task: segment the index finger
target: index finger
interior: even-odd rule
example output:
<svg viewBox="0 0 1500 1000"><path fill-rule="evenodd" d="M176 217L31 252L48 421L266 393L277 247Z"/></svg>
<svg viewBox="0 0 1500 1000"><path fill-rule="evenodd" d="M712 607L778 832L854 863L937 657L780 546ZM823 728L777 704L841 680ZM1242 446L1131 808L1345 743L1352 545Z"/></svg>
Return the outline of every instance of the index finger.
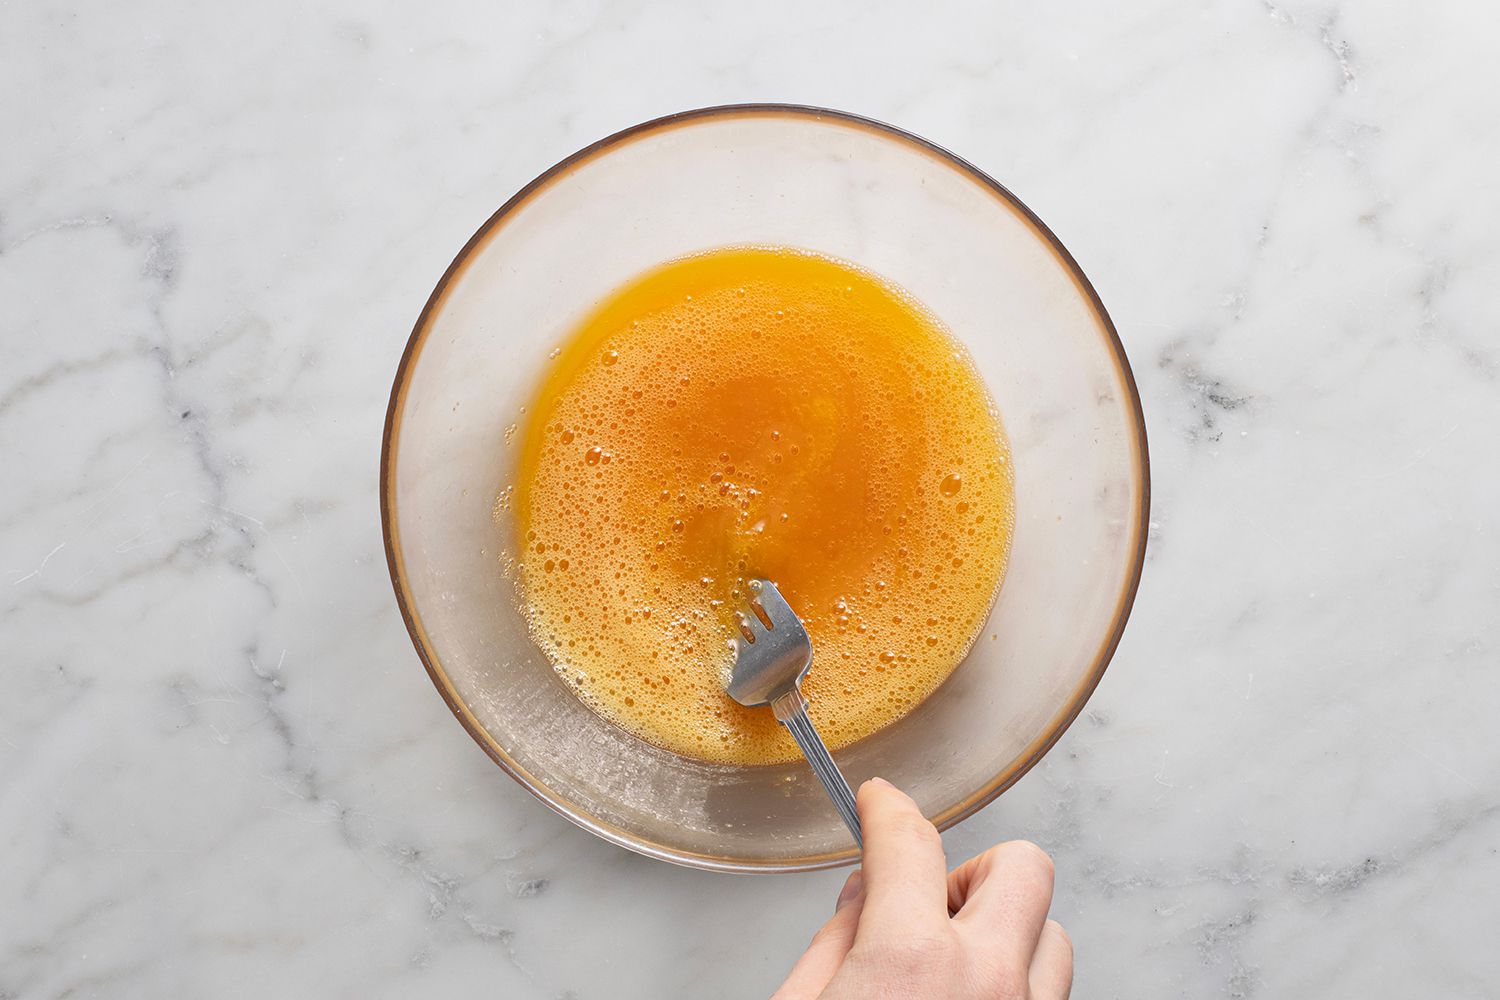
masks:
<svg viewBox="0 0 1500 1000"><path fill-rule="evenodd" d="M857 793L857 806L863 828L865 903L861 924L882 927L930 923L936 925L947 925L947 870L941 839L935 827L927 820L913 800L883 779L875 778L864 783Z"/></svg>

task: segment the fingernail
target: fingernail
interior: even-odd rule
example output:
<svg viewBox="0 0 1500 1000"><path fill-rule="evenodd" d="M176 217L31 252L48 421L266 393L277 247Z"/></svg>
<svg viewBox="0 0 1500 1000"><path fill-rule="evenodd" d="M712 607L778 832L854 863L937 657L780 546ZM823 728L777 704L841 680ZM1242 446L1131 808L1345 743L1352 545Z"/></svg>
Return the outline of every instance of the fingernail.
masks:
<svg viewBox="0 0 1500 1000"><path fill-rule="evenodd" d="M862 870L856 869L850 874L839 895L836 904L836 912L843 909L846 905L855 899L863 890L863 881Z"/></svg>
<svg viewBox="0 0 1500 1000"><path fill-rule="evenodd" d="M895 789L895 786L885 779L877 776L869 779L868 783L880 787Z"/></svg>

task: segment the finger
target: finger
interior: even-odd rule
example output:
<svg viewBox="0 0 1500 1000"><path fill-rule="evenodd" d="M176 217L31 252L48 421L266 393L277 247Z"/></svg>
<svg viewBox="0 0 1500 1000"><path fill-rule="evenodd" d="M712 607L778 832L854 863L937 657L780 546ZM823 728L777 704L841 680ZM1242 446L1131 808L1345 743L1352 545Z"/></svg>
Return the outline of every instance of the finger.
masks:
<svg viewBox="0 0 1500 1000"><path fill-rule="evenodd" d="M842 964L852 945L864 903L862 871L856 869L849 877L839 895L834 916L827 921L814 936L808 948L796 963L785 981L771 1000L810 1000L820 995Z"/></svg>
<svg viewBox="0 0 1500 1000"><path fill-rule="evenodd" d="M1004 948L1005 958L1021 967L1027 966L1038 943L1052 898L1054 874L1051 858L1036 845L1026 841L1010 841L992 848L956 869L948 879L948 905L956 911L955 924L978 931L994 947Z"/></svg>
<svg viewBox="0 0 1500 1000"><path fill-rule="evenodd" d="M1073 951L1071 942L1065 930L1055 920L1048 920L1044 925L1029 970L1028 977L1031 993L1031 1000L1066 1000L1070 993L1073 973Z"/></svg>
<svg viewBox="0 0 1500 1000"><path fill-rule="evenodd" d="M865 922L880 930L894 932L915 926L946 924L947 881L946 864L941 839L935 827L922 814L914 801L885 780L876 778L864 783L857 794L857 805L863 829L863 866L866 889Z"/></svg>
<svg viewBox="0 0 1500 1000"><path fill-rule="evenodd" d="M847 905L862 895L864 889L863 874L860 869L856 869L850 874L840 892L835 905L835 914Z"/></svg>

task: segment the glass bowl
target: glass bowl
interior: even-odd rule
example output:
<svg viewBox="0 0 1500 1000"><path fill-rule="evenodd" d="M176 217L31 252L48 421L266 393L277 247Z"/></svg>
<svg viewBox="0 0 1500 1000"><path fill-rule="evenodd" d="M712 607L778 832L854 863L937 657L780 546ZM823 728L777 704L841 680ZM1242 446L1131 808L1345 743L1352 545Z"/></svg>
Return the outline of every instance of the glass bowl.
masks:
<svg viewBox="0 0 1500 1000"><path fill-rule="evenodd" d="M988 804L1043 756L1082 709L1119 641L1142 569L1148 509L1147 445L1138 393L1116 331L1090 283L1056 237L1004 187L956 156L903 130L852 115L804 106L757 105L702 109L647 122L600 141L549 169L498 210L460 251L422 310L396 373L384 437L380 491L386 549L396 594L418 654L459 722L503 769L553 809L600 837L652 857L713 870L802 871L854 861L858 856L822 789L805 764L728 767L685 758L642 742L589 710L567 689L527 634L515 579L501 569L513 543L512 526L495 506L518 456L513 434L550 354L596 301L648 268L693 252L740 243L804 248L861 265L912 293L967 344L997 403L1013 446L1018 511L1007 577L983 632L965 661L933 695L905 718L836 755L852 783L879 774L909 792L942 829Z"/></svg>

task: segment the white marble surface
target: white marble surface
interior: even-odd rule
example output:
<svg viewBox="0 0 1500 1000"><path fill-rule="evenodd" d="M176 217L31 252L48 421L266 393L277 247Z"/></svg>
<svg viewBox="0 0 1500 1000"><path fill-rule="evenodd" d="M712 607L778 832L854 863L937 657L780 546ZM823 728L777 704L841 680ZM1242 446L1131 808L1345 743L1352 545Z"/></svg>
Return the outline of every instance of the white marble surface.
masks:
<svg viewBox="0 0 1500 1000"><path fill-rule="evenodd" d="M617 128L679 108L749 99L834 105L896 122L960 151L1007 183L1054 227L1094 279L1134 359L1151 429L1155 494L1153 546L1132 625L1087 714L1019 787L946 838L955 857L1010 836L1039 840L1059 861L1057 913L1077 939L1079 998L1493 996L1500 992L1500 742L1493 736L1500 689L1500 347L1496 7L1484 4L1188 2L947 8L928 17L869 3L662 4L53 4L0 4L0 531L0 997L763 997L829 908L841 876L723 877L673 868L604 845L548 812L498 772L451 719L417 663L394 606L381 548L375 489L379 435L390 377L417 310L454 251L507 195L562 155Z"/></svg>

